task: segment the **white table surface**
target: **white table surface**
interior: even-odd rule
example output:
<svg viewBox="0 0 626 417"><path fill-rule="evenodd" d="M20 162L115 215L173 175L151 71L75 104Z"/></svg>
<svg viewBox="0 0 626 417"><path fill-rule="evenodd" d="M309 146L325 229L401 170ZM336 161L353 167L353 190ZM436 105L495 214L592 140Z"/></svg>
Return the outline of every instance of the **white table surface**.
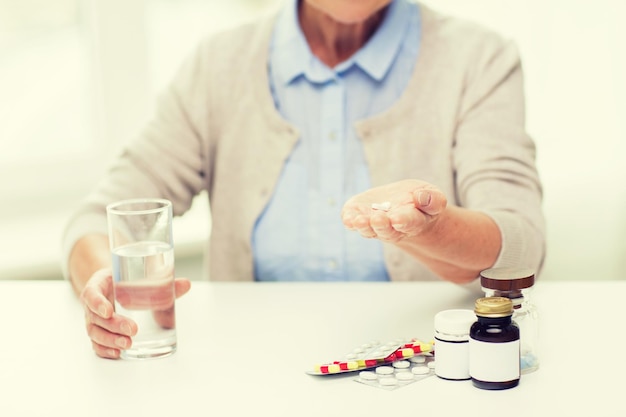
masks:
<svg viewBox="0 0 626 417"><path fill-rule="evenodd" d="M435 376L392 391L376 388L353 382L354 374L327 377L304 374L316 363L339 359L352 348L371 340L387 341L400 337L433 338L433 315L448 308L472 308L476 294L447 283L354 283L258 284L194 282L190 293L177 301L178 351L168 358L144 361L103 360L94 355L84 328L82 310L67 281L0 281L0 312L4 329L0 341L0 416L190 416L360 416L405 415L483 416L487 415L546 416L553 412L561 416L626 416L625 301L626 281L568 282L537 282L534 297L541 314L541 369L522 377L519 387L503 391L484 391L473 387L469 381L445 381Z"/></svg>

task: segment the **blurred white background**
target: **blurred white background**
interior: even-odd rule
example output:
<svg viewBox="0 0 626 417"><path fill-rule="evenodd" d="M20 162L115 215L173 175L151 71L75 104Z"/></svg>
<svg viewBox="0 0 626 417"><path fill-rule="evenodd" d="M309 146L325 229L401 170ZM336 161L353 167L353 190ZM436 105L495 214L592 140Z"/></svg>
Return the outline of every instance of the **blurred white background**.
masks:
<svg viewBox="0 0 626 417"><path fill-rule="evenodd" d="M206 34L251 18L279 6L279 0L0 0L0 237L0 279L60 279L59 251L61 232L68 213L94 185L122 144L137 132L152 112L155 95L164 87L186 54ZM622 40L626 38L626 1L617 0L425 0L430 7L485 24L514 39L520 47L526 76L528 130L537 142L539 167L545 189L545 209L548 221L548 256L542 279L626 279L626 50ZM199 198L191 211L175 224L178 274L199 278L203 242L210 230L205 201Z"/></svg>

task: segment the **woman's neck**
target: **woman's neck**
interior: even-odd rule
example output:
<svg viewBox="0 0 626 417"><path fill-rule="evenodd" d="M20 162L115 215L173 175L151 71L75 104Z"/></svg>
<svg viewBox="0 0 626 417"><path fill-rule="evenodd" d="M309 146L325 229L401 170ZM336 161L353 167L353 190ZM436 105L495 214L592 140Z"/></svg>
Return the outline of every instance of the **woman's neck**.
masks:
<svg viewBox="0 0 626 417"><path fill-rule="evenodd" d="M305 1L300 3L299 10L299 21L305 37L313 54L329 67L332 68L351 57L356 52L367 42L382 22L387 8L383 8L361 23L347 24L339 22L315 8L310 6Z"/></svg>

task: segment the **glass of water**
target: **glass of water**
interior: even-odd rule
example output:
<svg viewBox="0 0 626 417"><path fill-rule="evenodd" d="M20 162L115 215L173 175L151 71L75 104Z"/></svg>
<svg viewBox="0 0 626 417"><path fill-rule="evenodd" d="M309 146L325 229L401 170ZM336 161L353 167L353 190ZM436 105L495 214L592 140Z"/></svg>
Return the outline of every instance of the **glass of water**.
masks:
<svg viewBox="0 0 626 417"><path fill-rule="evenodd" d="M135 359L163 357L176 352L177 341L175 321L174 260L172 232L172 203L164 199L132 199L112 203L107 206L107 212L110 246L112 254L112 268L114 285L115 309L117 313L133 319L138 324L138 332L132 339L132 346L120 353L123 359Z"/></svg>

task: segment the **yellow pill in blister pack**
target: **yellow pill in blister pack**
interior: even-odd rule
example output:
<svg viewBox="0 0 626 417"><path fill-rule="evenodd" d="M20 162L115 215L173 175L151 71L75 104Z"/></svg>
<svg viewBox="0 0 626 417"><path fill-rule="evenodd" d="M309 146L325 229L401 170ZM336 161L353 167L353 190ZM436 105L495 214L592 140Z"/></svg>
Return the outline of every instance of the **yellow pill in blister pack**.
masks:
<svg viewBox="0 0 626 417"><path fill-rule="evenodd" d="M411 348L404 348L400 350L401 356L403 358L408 358L414 356L415 354L414 350Z"/></svg>

